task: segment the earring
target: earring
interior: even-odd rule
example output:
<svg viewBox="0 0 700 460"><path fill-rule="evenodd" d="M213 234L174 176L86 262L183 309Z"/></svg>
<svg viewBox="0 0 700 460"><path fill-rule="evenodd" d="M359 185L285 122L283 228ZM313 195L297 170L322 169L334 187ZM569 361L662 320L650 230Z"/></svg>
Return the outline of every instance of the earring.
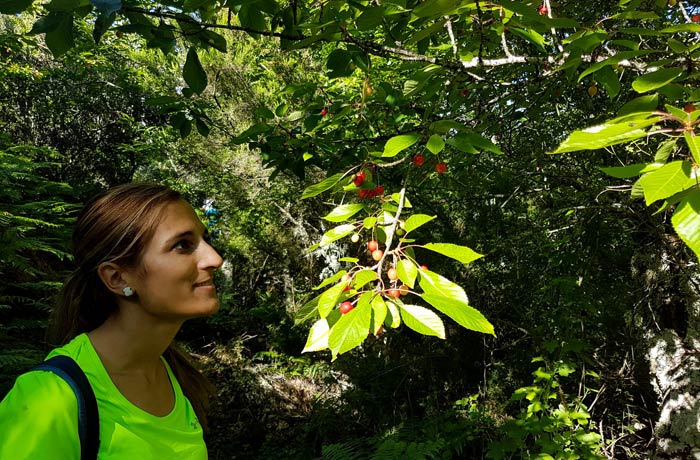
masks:
<svg viewBox="0 0 700 460"><path fill-rule="evenodd" d="M123 294L128 297L133 295L134 294L134 290L130 287L127 286L122 289Z"/></svg>

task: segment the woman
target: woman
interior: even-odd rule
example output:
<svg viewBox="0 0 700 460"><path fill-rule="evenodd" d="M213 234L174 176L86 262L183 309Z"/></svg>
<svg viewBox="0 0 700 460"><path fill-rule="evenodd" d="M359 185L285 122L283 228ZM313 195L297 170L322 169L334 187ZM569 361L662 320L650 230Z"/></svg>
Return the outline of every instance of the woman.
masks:
<svg viewBox="0 0 700 460"><path fill-rule="evenodd" d="M73 236L76 269L65 284L49 333L49 342L59 346L48 355L68 355L76 361L86 375L97 399L100 427L99 459L207 459L207 452L203 440L204 410L210 393L207 381L173 345L173 339L185 320L213 314L219 307L212 273L222 265L222 259L206 241L206 229L190 206L174 191L164 186L152 184L127 184L112 189L88 204L78 218ZM0 459L80 459L80 446L77 425L77 404L75 394L65 381L51 372L35 371L21 375L0 405Z"/></svg>

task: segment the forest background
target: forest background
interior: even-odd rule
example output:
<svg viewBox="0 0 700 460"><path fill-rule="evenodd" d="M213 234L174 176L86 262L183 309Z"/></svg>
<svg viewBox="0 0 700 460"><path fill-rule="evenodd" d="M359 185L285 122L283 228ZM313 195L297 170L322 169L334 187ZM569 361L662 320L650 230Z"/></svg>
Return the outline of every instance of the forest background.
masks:
<svg viewBox="0 0 700 460"><path fill-rule="evenodd" d="M207 438L211 459L489 459L697 458L700 444L699 315L700 190L696 176L700 147L696 140L700 7L685 1L534 2L530 1L274 1L0 0L0 316L0 396L10 389L14 378L44 357L43 333L54 296L70 266L70 227L81 204L104 188L129 181L159 181L180 190L200 212L226 262L217 279L222 311L210 318L187 323L179 336L218 387ZM204 200L212 200L218 216L206 215ZM372 255L367 242L376 240L382 253ZM343 315L337 307L347 301L352 309Z"/></svg>

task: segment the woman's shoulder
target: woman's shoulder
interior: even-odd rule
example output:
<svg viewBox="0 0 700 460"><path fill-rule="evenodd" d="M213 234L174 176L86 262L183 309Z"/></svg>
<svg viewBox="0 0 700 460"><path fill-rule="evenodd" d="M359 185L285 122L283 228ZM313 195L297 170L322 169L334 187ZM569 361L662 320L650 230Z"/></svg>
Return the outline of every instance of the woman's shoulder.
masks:
<svg viewBox="0 0 700 460"><path fill-rule="evenodd" d="M21 375L17 378L13 387L0 404L0 409L6 404L22 404L17 406L26 411L39 410L43 412L62 411L68 410L72 407L77 408L77 402L72 389L64 379L52 372L43 370L32 370Z"/></svg>
<svg viewBox="0 0 700 460"><path fill-rule="evenodd" d="M49 371L34 370L18 376L11 390L0 403L0 431L7 440L0 443L0 458L42 458L49 449L57 454L57 458L77 458L76 453L79 457L79 440L75 418L77 411L77 402L72 389L62 378ZM4 455L12 453L12 457Z"/></svg>

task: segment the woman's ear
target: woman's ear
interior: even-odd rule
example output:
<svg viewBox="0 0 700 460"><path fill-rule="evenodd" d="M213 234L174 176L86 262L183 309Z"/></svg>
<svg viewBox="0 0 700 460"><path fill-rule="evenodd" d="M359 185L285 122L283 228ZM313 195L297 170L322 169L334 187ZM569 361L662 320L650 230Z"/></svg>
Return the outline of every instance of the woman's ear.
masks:
<svg viewBox="0 0 700 460"><path fill-rule="evenodd" d="M117 295L124 296L124 288L129 287L129 284L125 278L126 276L125 270L118 265L110 262L106 262L99 265L97 271L98 275L108 290Z"/></svg>

